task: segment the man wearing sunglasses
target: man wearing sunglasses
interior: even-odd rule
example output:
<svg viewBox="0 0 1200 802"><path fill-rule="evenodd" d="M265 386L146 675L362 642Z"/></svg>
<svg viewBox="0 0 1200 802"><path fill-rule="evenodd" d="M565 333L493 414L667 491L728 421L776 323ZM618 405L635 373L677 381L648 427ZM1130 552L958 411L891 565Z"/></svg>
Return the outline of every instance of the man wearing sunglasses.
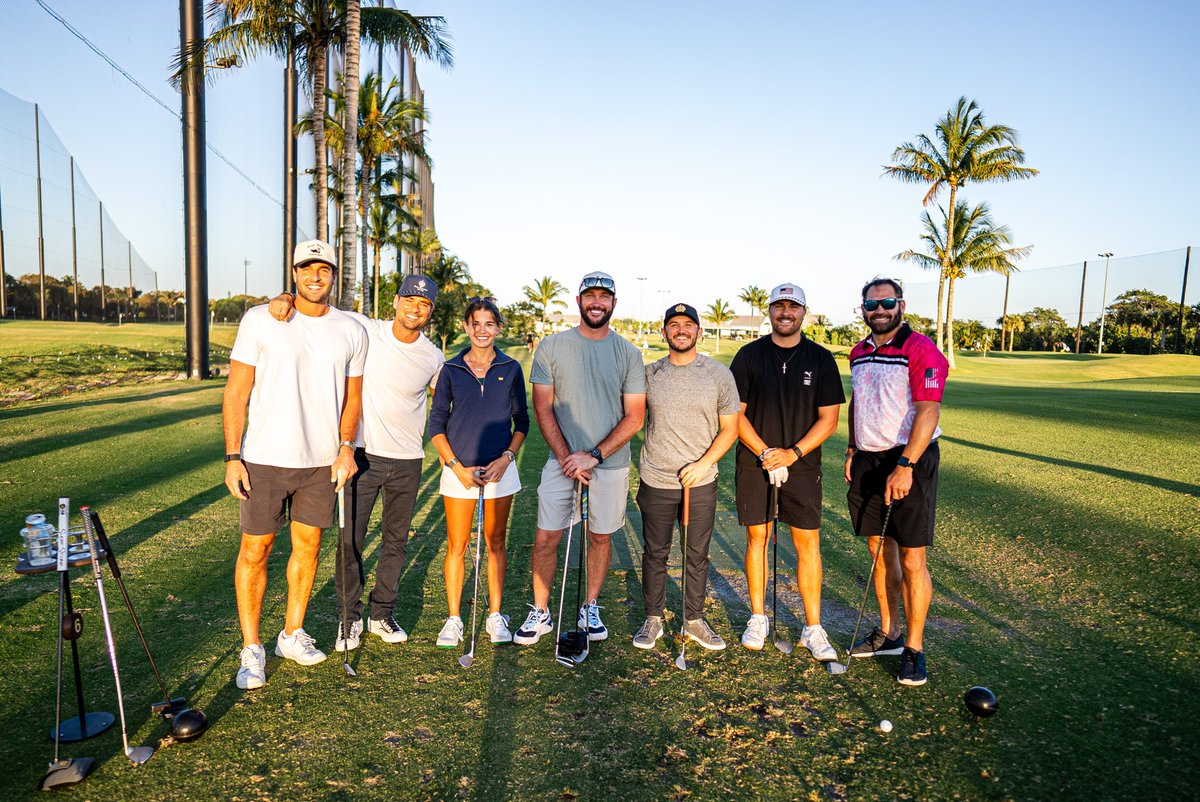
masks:
<svg viewBox="0 0 1200 802"><path fill-rule="evenodd" d="M797 582L804 607L806 623L800 641L818 661L834 661L838 657L820 622L822 571L819 537L822 504L821 445L836 429L840 406L846 399L833 354L802 335L802 324L807 310L804 290L793 283L776 286L768 297L771 334L747 345L736 354L730 366L737 385L743 413L740 422L735 474L737 515L747 534L745 565L752 614L741 640L747 649L761 650L769 633L769 620L765 614L766 562L770 523L780 520L788 524L797 555Z"/></svg>
<svg viewBox="0 0 1200 802"><path fill-rule="evenodd" d="M850 355L852 386L850 409L850 440L845 466L850 516L857 535L867 537L870 554L883 547L875 577L875 589L881 612L881 624L851 649L851 658L901 655L898 682L915 687L928 681L922 634L932 595L932 584L925 557L933 538L939 457L937 426L949 363L931 340L903 323L905 304L901 285L893 279L876 278L862 288L862 316L872 333L853 348ZM906 639L898 618L902 600L908 630ZM889 521L887 531L880 536L885 517Z"/></svg>
<svg viewBox="0 0 1200 802"><path fill-rule="evenodd" d="M577 297L581 325L546 337L536 350L530 374L535 415L550 452L538 489L538 518L532 562L533 608L513 639L519 645L531 645L553 628L548 605L559 543L572 514L573 487L577 479L588 485L590 501L587 602L579 612L579 622L592 642L608 638L608 632L600 617L597 600L609 568L611 556L610 535L622 527L627 503L631 437L642 428L646 405L645 371L640 349L611 330L608 324L616 306L615 283L610 275L595 271L582 278Z"/></svg>

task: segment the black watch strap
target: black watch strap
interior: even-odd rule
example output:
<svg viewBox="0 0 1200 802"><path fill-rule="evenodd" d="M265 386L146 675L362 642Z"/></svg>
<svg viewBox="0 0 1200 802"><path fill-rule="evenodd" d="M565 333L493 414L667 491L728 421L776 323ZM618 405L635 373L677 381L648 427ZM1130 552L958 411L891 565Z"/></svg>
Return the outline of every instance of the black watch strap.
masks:
<svg viewBox="0 0 1200 802"><path fill-rule="evenodd" d="M598 465L604 463L604 458L601 451L599 447L595 447L590 453L591 456L596 459Z"/></svg>
<svg viewBox="0 0 1200 802"><path fill-rule="evenodd" d="M915 467L916 463L905 456L901 455L897 461L897 466L900 467L911 468Z"/></svg>
<svg viewBox="0 0 1200 802"><path fill-rule="evenodd" d="M241 461L242 457L240 453L230 453L225 455L224 460L227 463L233 461Z"/></svg>

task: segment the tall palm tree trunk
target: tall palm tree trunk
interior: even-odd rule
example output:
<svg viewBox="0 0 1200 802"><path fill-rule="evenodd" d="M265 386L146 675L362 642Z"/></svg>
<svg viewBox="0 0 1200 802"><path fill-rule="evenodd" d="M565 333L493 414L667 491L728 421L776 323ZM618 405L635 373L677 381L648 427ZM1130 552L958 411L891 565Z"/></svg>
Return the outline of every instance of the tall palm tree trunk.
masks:
<svg viewBox="0 0 1200 802"><path fill-rule="evenodd" d="M954 349L953 332L953 313L954 287L955 279L952 274L948 281L946 316L946 354L948 361L948 367L952 370L956 368Z"/></svg>
<svg viewBox="0 0 1200 802"><path fill-rule="evenodd" d="M361 5L359 0L348 0L346 7L346 19L344 51L345 57L343 84L346 111L344 125L343 170L344 198L343 203L342 274L348 285L341 301L342 308L353 308L353 283L356 275L357 235L356 213L358 205L355 170L357 154L357 134L359 99L359 70Z"/></svg>
<svg viewBox="0 0 1200 802"><path fill-rule="evenodd" d="M328 188L327 147L325 131L325 121L327 112L326 93L326 79L328 55L327 47L313 48L312 123L312 135L314 146L314 181L316 218L315 225L315 236L326 241L330 239L328 224Z"/></svg>
<svg viewBox="0 0 1200 802"><path fill-rule="evenodd" d="M951 273L951 257L954 253L954 224L957 187L956 183L952 181L950 187L949 204L947 214L945 251L943 255L941 273L939 277L938 307L937 328L936 332L938 348L945 351L948 338L944 338L945 329L944 324L943 308L944 292Z"/></svg>
<svg viewBox="0 0 1200 802"><path fill-rule="evenodd" d="M379 304L380 262L382 241L376 241L374 244L373 267L373 279L372 283L373 297L372 307L376 318L380 317Z"/></svg>
<svg viewBox="0 0 1200 802"><path fill-rule="evenodd" d="M373 305L370 303L371 295L368 291L369 284L368 249L369 245L367 233L368 214L370 190L370 166L365 159L362 171L362 193L359 199L359 216L362 222L364 230L361 240L362 246L362 257L361 261L362 269L362 313L368 317L372 316Z"/></svg>

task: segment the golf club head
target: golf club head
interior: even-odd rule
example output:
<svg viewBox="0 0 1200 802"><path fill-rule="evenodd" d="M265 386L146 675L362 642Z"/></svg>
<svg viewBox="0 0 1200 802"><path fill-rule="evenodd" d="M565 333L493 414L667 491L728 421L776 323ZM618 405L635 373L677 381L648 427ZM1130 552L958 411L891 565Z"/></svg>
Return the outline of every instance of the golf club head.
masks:
<svg viewBox="0 0 1200 802"><path fill-rule="evenodd" d="M352 667L348 661L343 661L342 666L345 673L349 676L356 677L358 672Z"/></svg>
<svg viewBox="0 0 1200 802"><path fill-rule="evenodd" d="M464 668L471 668L473 664L473 654L469 653L463 655L458 658L458 664Z"/></svg>
<svg viewBox="0 0 1200 802"><path fill-rule="evenodd" d="M775 647L781 652L785 654L792 654L794 646L791 642L775 638L774 643Z"/></svg>
<svg viewBox="0 0 1200 802"><path fill-rule="evenodd" d="M689 667L684 653L682 651L679 656L675 660L675 664L677 668L681 670L685 670Z"/></svg>
<svg viewBox="0 0 1200 802"><path fill-rule="evenodd" d="M152 714L158 715L168 719L172 718L179 713L188 708L186 698L171 698L173 699L159 701L152 704L151 709Z"/></svg>
<svg viewBox="0 0 1200 802"><path fill-rule="evenodd" d="M586 660L590 653L590 648L587 648L578 654L573 656L571 659L577 664L581 664Z"/></svg>
<svg viewBox="0 0 1200 802"><path fill-rule="evenodd" d="M572 657L561 655L555 655L555 661L560 665L573 669L578 665Z"/></svg>
<svg viewBox="0 0 1200 802"><path fill-rule="evenodd" d="M68 785L76 784L83 781L94 767L94 759L90 757L78 757L71 759L66 759L50 764L48 770L39 783L39 789L44 791Z"/></svg>
<svg viewBox="0 0 1200 802"><path fill-rule="evenodd" d="M839 675L845 673L849 667L835 660L823 663L826 669L831 675Z"/></svg>
<svg viewBox="0 0 1200 802"><path fill-rule="evenodd" d="M206 716L201 710L194 708L188 708L177 713L173 719L172 730L172 737L178 742L189 742L197 739L202 736L208 727L208 721Z"/></svg>
<svg viewBox="0 0 1200 802"><path fill-rule="evenodd" d="M154 753L153 748L148 746L142 746L138 747L128 747L126 750L126 756L134 766L139 766L147 762Z"/></svg>

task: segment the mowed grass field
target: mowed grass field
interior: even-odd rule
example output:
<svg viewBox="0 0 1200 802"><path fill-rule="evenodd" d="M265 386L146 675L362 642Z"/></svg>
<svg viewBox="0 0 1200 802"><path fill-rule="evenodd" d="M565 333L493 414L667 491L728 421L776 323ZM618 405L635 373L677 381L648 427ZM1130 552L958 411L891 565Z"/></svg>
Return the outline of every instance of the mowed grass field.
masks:
<svg viewBox="0 0 1200 802"><path fill-rule="evenodd" d="M641 621L639 517L631 502L601 601L612 634L575 673L554 665L551 639L524 649L481 642L469 672L432 643L445 615L443 518L432 451L427 459L397 614L411 641L390 647L371 637L353 658L359 677L345 677L334 659L311 669L269 658L267 687L247 695L233 685L240 643L232 587L238 507L224 490L219 405L223 383L142 382L11 404L0 411L0 517L8 533L0 542L0 560L15 565L24 514L52 511L60 494L100 511L170 690L206 709L212 729L197 743L165 745L137 770L123 759L118 729L63 750L100 761L87 783L58 793L72 799L1020 799L1191 799L1200 780L1193 749L1200 734L1200 586L1200 449L1200 361L1195 358L961 354L944 406L938 533L929 558L936 591L926 638L931 681L913 690L894 682L895 659L856 662L847 675L832 677L803 653L749 652L736 644L749 612L740 570L744 538L734 516L732 458L724 461L709 590L709 621L732 645L717 655L688 648L696 667L678 672L672 638L645 653L628 642ZM0 778L0 799L31 798L51 755L57 603L54 576L20 577L0 577L0 715L7 769ZM869 568L868 555L848 528L840 459L845 440L845 415L825 454L823 621L839 649L846 646ZM133 744L159 745L170 726L148 713L158 693L113 582L106 576ZM526 611L537 480L547 450L535 430L518 461L525 489L514 504L504 610L517 626ZM80 644L89 709L116 710L94 580L77 568L72 588L86 621ZM87 352L76 326L49 327L26 347L4 323L0 327L0 382L14 384L9 368L23 353ZM306 627L329 649L334 634L333 537L327 536ZM283 613L287 540L281 536L271 559L263 627L269 653ZM801 620L788 537L781 544L780 626L797 641ZM1000 696L1000 714L979 722L964 712L961 694L974 683L990 686ZM672 557L668 607L680 607L677 551ZM179 352L180 328L148 332ZM114 328L97 327L100 347L116 345ZM886 717L896 728L885 736L876 725Z"/></svg>

